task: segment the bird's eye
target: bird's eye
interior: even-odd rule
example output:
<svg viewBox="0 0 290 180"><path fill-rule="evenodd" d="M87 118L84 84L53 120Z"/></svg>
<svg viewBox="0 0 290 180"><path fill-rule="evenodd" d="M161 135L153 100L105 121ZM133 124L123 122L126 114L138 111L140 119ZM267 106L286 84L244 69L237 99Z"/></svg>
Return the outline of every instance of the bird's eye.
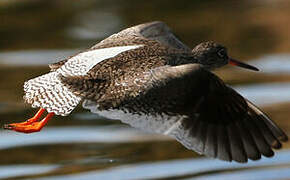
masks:
<svg viewBox="0 0 290 180"><path fill-rule="evenodd" d="M227 54L225 50L226 49L222 49L217 52L217 53L219 57L223 58L227 56Z"/></svg>

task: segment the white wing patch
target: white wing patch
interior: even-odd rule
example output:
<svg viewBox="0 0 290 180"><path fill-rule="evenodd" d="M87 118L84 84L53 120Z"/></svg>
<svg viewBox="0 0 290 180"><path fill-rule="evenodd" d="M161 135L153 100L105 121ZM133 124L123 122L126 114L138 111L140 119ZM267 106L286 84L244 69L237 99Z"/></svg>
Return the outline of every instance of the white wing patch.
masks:
<svg viewBox="0 0 290 180"><path fill-rule="evenodd" d="M191 130L184 127L183 122L188 120L188 116L184 115L168 116L170 115L165 114L154 116L147 114L138 114L126 113L121 110L111 110L99 111L97 103L90 100L85 100L82 105L84 109L88 109L92 112L104 117L114 120L120 120L124 123L131 125L131 126L142 130L148 132L153 133L157 133L167 135L174 138L182 144L187 148L195 151L202 155L203 151L203 148L201 139L197 137L193 137ZM195 115L198 117L198 114Z"/></svg>
<svg viewBox="0 0 290 180"><path fill-rule="evenodd" d="M114 57L123 52L131 50L142 47L144 45L133 45L129 46L123 46L107 48L93 50L86 52L81 53L76 56L73 57L66 62L61 68L57 70L60 73L64 76L71 76L86 75L86 73L90 70L97 64L104 60Z"/></svg>
<svg viewBox="0 0 290 180"><path fill-rule="evenodd" d="M159 115L154 116L149 114L134 114L127 112L126 114L124 111L120 110L105 110L99 111L97 103L90 100L85 100L82 105L83 105L83 108L88 109L93 113L95 113L106 118L114 120L120 120L124 123L131 125L133 127L143 130L147 132L165 134L165 135L169 135L179 127L183 120L183 119L187 117L183 115L171 116L165 114Z"/></svg>
<svg viewBox="0 0 290 180"><path fill-rule="evenodd" d="M114 57L123 52L141 47L144 45L134 45L132 46L124 46L108 48L94 50L78 54L70 59L60 68L56 72L51 72L25 82L24 87L25 94L24 97L25 101L33 105L31 107L40 107L45 109L49 112L54 112L55 114L65 116L71 113L71 112L79 103L82 99L74 94L65 86L64 86L59 78L60 74L64 76L71 76L84 75L92 68L98 63L106 59Z"/></svg>

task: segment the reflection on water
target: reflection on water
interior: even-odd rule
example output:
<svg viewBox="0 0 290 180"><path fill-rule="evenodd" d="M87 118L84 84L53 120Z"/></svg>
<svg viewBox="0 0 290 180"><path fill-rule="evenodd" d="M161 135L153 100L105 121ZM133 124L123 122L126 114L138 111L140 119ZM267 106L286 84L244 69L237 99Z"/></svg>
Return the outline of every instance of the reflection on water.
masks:
<svg viewBox="0 0 290 180"><path fill-rule="evenodd" d="M25 51L5 52L1 52L0 55L0 64L4 65L15 66L36 66L43 65L47 66L47 64L53 63L66 58L80 51L76 50L25 50Z"/></svg>
<svg viewBox="0 0 290 180"><path fill-rule="evenodd" d="M77 24L72 27L68 28L67 32L70 37L74 39L82 40L99 39L103 38L112 34L116 32L116 29L120 29L121 27L121 19L115 14L109 11L96 10L92 10L90 11L86 11L81 13L77 15L73 21ZM92 23L92 22L96 22L97 23Z"/></svg>
<svg viewBox="0 0 290 180"><path fill-rule="evenodd" d="M117 143L126 142L134 142L151 141L155 140L157 141L169 139L164 136L145 134L136 130L132 128L125 128L121 126L109 126L87 127L66 127L68 126L60 128L46 128L39 133L30 134L26 134L11 132L9 131L1 132L0 150L14 147L47 144L53 144L76 143L99 142L106 143L104 142L110 143L119 142Z"/></svg>
<svg viewBox="0 0 290 180"><path fill-rule="evenodd" d="M245 171L243 171L243 170L237 173L222 173L215 175L208 175L201 177L195 178L193 179L202 180L219 180L217 179L224 180L234 180L232 179L239 180L254 180L261 179L265 180L284 179L288 179L289 177L289 166L285 167L277 167L280 169L267 169L269 168L261 169L256 169Z"/></svg>
<svg viewBox="0 0 290 180"><path fill-rule="evenodd" d="M250 63L258 67L265 73L285 74L289 74L290 72L290 55L288 54L280 54L276 55L271 55L263 56L260 58L256 60L250 61Z"/></svg>
<svg viewBox="0 0 290 180"><path fill-rule="evenodd" d="M255 179L259 178L272 179L285 178L289 177L290 163L290 151L279 152L279 153L275 158L269 159L265 159L255 162L252 161L247 164L232 163L228 163L217 160L203 159L194 159L178 160L164 161L153 163L145 163L121 166L100 171L81 173L76 175L54 176L50 178L43 178L46 179L67 179L71 180L88 179L125 179L123 180L132 179L165 179L169 178L176 179L182 179L180 178L189 179L193 178L196 179L236 179L234 180L243 179ZM264 177L264 173L268 171L269 176ZM258 169L262 167L267 169Z"/></svg>
<svg viewBox="0 0 290 180"><path fill-rule="evenodd" d="M59 166L55 165L47 165L35 164L31 165L27 164L25 165L14 165L0 166L0 172L1 170L0 177L1 178L11 178L19 176L31 175L32 174L39 173L39 174L48 172L53 170L57 168Z"/></svg>
<svg viewBox="0 0 290 180"><path fill-rule="evenodd" d="M67 0L58 1L54 0L44 1L24 0L26 1L0 1L0 52L0 125L14 121L22 121L34 112L29 106L23 104L22 98L23 94L22 86L24 81L49 71L46 64L54 62L72 55L91 46L105 37L126 27L148 21L161 20L170 25L174 31L178 35L191 47L201 41L214 40L228 46L229 54L234 57L241 60L253 60L249 62L259 67L261 72L251 72L231 67L226 68L217 73L238 91L250 100L258 104L290 135L290 125L289 121L290 113L290 41L289 26L290 6L289 1L284 0L276 1L230 1L190 1L184 0L176 1L172 0L140 1L130 0L126 1L114 0L89 0L80 2ZM147 134L123 125L118 121L109 121L78 108L70 117L57 117L48 124L41 132L29 135L0 130L0 179L6 179L157 179L290 179L290 143L285 143L283 151L277 152L275 157L245 164L231 163L206 158L186 149L177 142L167 137L151 134Z"/></svg>
<svg viewBox="0 0 290 180"><path fill-rule="evenodd" d="M290 102L290 83L264 83L262 84L252 85L234 86L234 89L238 91L240 93L245 97L258 105L267 105L281 103Z"/></svg>

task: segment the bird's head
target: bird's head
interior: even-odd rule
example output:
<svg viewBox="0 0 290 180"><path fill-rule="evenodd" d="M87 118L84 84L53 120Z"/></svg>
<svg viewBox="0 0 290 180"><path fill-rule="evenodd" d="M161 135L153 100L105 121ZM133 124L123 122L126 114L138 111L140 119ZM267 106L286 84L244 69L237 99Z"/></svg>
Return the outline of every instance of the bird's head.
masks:
<svg viewBox="0 0 290 180"><path fill-rule="evenodd" d="M203 65L207 68L211 70L221 67L227 64L238 66L252 70L257 71L259 70L255 67L241 62L231 58L228 56L226 47L223 46L217 43L210 41L208 42L203 42L196 46L192 51L198 62L199 63Z"/></svg>

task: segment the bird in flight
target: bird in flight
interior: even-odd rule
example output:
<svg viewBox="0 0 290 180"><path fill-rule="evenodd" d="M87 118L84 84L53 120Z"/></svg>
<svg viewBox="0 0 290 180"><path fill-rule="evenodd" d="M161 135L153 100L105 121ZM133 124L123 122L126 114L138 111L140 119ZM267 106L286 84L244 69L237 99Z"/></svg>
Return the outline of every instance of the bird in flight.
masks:
<svg viewBox="0 0 290 180"><path fill-rule="evenodd" d="M228 56L227 49L223 46L214 42L204 42L191 49L185 45L173 34L168 26L162 22L151 22L128 28L105 39L89 49L64 60L50 65L51 72L25 82L24 88L25 93L24 98L27 103L31 104L33 108L40 108L35 116L24 122L4 125L5 129L26 133L38 132L54 115L68 116L82 101L82 107L109 119L117 119L134 127L151 132L164 134L173 137L187 148L207 156L227 161L247 162L248 159L255 160L259 159L263 156L270 157L274 155L273 149L280 149L283 142L287 141L287 135L264 113L257 107L223 82L220 78L213 74L211 70L230 64L257 71L258 69L250 65L235 60ZM40 119L46 110L48 113L44 119Z"/></svg>

